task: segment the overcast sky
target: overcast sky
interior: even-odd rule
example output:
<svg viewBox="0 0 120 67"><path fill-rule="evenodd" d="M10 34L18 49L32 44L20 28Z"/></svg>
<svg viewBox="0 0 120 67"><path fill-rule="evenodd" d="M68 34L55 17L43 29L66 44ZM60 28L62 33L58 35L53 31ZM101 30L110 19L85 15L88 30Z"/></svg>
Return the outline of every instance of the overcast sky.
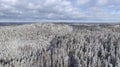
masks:
<svg viewBox="0 0 120 67"><path fill-rule="evenodd" d="M59 21L63 20L72 21L120 21L120 0L0 0L0 21L37 21L50 20L55 21L59 20Z"/></svg>

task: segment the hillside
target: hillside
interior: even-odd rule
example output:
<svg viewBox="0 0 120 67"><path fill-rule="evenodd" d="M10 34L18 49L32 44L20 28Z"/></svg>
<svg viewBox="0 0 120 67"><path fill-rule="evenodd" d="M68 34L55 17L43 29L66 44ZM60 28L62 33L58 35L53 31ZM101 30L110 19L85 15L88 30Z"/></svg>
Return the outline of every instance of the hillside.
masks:
<svg viewBox="0 0 120 67"><path fill-rule="evenodd" d="M116 24L64 24L42 23L37 23L33 24L14 25L6 26L0 26L0 67L120 67L120 25Z"/></svg>

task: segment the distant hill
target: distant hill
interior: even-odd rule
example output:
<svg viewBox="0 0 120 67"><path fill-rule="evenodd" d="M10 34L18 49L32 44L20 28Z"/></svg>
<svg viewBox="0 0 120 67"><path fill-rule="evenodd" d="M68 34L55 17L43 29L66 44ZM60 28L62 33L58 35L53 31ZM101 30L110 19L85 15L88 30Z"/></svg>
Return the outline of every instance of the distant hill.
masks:
<svg viewBox="0 0 120 67"><path fill-rule="evenodd" d="M32 22L0 22L0 26L6 26L17 25L30 24L32 24Z"/></svg>

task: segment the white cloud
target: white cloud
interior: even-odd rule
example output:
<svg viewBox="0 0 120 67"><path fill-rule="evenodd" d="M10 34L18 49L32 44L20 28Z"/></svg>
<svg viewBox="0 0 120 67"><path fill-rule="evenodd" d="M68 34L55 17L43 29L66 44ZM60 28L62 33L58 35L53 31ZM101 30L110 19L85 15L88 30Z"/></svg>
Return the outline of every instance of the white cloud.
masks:
<svg viewBox="0 0 120 67"><path fill-rule="evenodd" d="M17 0L2 0L3 3L12 4L14 5L15 4L19 1Z"/></svg>
<svg viewBox="0 0 120 67"><path fill-rule="evenodd" d="M83 5L87 4L90 0L77 0L77 4L79 5Z"/></svg>
<svg viewBox="0 0 120 67"><path fill-rule="evenodd" d="M102 6L103 5L107 5L110 0L97 0L97 3L95 4Z"/></svg>
<svg viewBox="0 0 120 67"><path fill-rule="evenodd" d="M87 16L88 20L102 21L119 21L120 15L116 14L113 14L109 12L104 10L104 9L96 7L92 7L87 10L88 18Z"/></svg>
<svg viewBox="0 0 120 67"><path fill-rule="evenodd" d="M45 0L45 1L44 5L46 6L50 5L48 6L56 4L61 0Z"/></svg>
<svg viewBox="0 0 120 67"><path fill-rule="evenodd" d="M108 0L94 0L94 3L93 0L73 0L75 1L71 0L35 0L37 1L33 0L18 0L20 1L16 0L0 0L0 20L4 18L9 19L18 19L18 20L20 19L27 20L25 19L30 20L40 20L44 19L49 20L47 19L55 20L53 19L58 20L78 20L85 19L89 20L93 19L95 20L99 18L99 19L112 18L114 16L117 18L120 16L114 15L113 15L109 12L104 10L102 7L107 6L108 6L114 1L110 0L109 1L111 2L108 2ZM118 10L119 10L119 9L118 5L117 7L113 4L115 8L113 9ZM119 2L118 1L119 0L115 0L116 2L113 3L115 3ZM74 1L74 5L73 3ZM9 17L11 18L8 18Z"/></svg>
<svg viewBox="0 0 120 67"><path fill-rule="evenodd" d="M71 1L67 0L40 0L42 1L37 0L37 2L35 1L34 3L34 0L29 0L31 1L27 0L20 0L19 2L16 0L3 0L5 1L1 0L3 1L0 0L1 1L0 4L0 10L1 14L5 14L5 16L9 17L9 15L12 19L12 16L15 20L15 18L19 18L23 17L25 20L25 18L29 19L33 18L32 19L38 18L36 19L57 19L55 20L64 19L62 20L67 19L75 19L79 17L81 16L82 17L81 13L82 15L82 13L79 12L79 9L72 6ZM75 17L76 15L76 18Z"/></svg>
<svg viewBox="0 0 120 67"><path fill-rule="evenodd" d="M5 15L1 12L0 11L0 16L4 16Z"/></svg>
<svg viewBox="0 0 120 67"><path fill-rule="evenodd" d="M13 9L15 7L11 7L13 6L7 4L1 3L0 6L1 9L0 10L7 9Z"/></svg>
<svg viewBox="0 0 120 67"><path fill-rule="evenodd" d="M28 3L28 8L31 9L38 9L42 8L40 4L39 6L37 3L37 5L33 3Z"/></svg>

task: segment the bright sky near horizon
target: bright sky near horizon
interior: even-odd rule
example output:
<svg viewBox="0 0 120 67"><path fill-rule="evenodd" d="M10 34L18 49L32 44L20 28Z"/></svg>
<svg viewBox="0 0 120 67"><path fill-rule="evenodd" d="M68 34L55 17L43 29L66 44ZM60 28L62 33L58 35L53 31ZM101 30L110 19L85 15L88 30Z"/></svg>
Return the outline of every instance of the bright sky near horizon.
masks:
<svg viewBox="0 0 120 67"><path fill-rule="evenodd" d="M79 21L120 21L120 0L0 0L0 21L33 21L50 20L56 21L58 20Z"/></svg>

